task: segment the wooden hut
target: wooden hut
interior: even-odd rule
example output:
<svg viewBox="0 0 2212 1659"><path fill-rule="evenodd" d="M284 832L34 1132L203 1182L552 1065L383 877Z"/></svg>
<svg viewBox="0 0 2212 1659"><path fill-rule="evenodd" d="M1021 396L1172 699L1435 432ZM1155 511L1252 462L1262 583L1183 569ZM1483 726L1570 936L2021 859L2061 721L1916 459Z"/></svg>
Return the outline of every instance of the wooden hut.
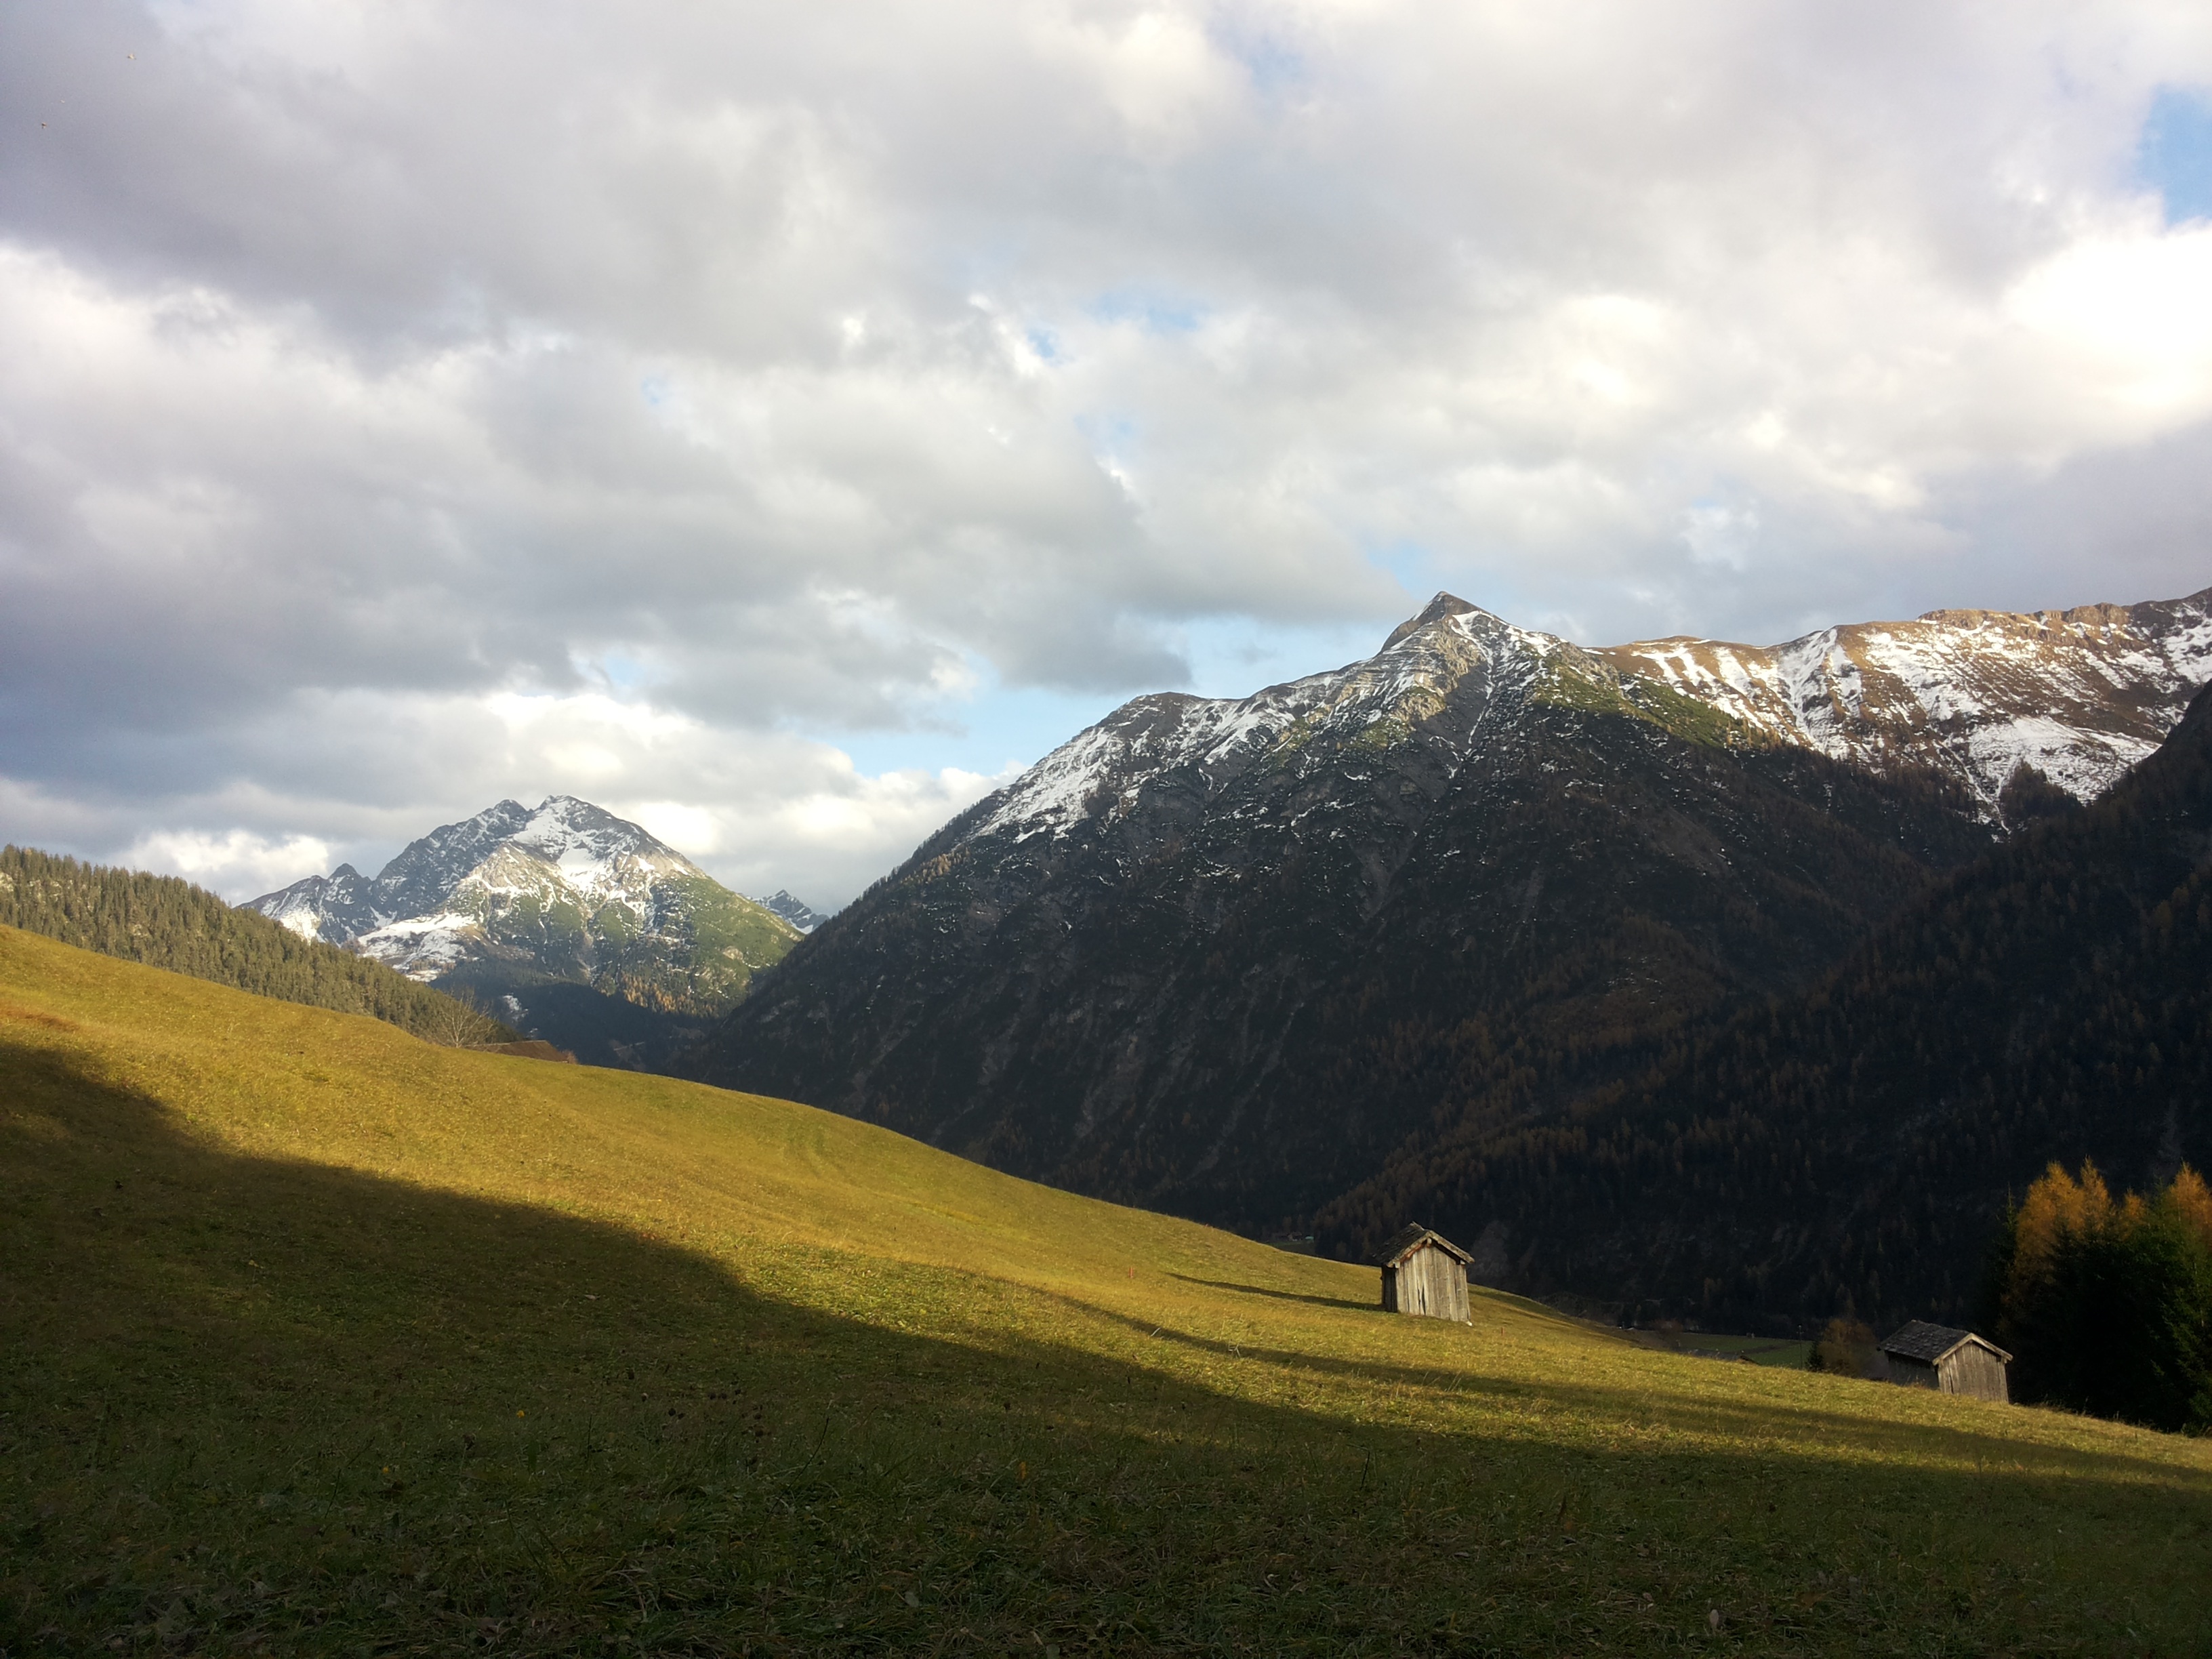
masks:
<svg viewBox="0 0 2212 1659"><path fill-rule="evenodd" d="M1471 1322L1467 1270L1471 1255L1428 1228L1413 1224L1395 1235L1386 1246L1379 1262L1382 1271L1382 1306L1385 1310Z"/></svg>
<svg viewBox="0 0 2212 1659"><path fill-rule="evenodd" d="M2006 1368L2013 1356L1978 1335L1966 1331L1912 1320L1879 1344L1890 1380L1903 1384L2005 1402L2009 1400Z"/></svg>

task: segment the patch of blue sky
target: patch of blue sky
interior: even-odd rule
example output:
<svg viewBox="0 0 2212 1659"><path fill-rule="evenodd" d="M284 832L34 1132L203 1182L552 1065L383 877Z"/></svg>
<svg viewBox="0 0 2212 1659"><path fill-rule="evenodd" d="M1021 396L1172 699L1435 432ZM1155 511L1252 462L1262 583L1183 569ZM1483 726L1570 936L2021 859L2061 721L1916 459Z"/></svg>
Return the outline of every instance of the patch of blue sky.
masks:
<svg viewBox="0 0 2212 1659"><path fill-rule="evenodd" d="M625 696L649 688L659 678L644 662L618 654L607 654L578 664L580 671L588 677L600 679L608 690L618 696Z"/></svg>
<svg viewBox="0 0 2212 1659"><path fill-rule="evenodd" d="M1343 666L1378 651L1389 626L1368 618L1300 624L1264 622L1244 616L1195 620L1182 628L1183 651L1190 667L1191 691L1210 697L1242 698L1267 687Z"/></svg>
<svg viewBox="0 0 2212 1659"><path fill-rule="evenodd" d="M864 775L917 769L934 773L950 767L988 776L1028 766L1133 697L1151 691L1176 690L1211 697L1243 698L1267 686L1335 668L1371 654L1381 647L1389 625L1368 619L1304 624L1271 623L1242 616L1195 619L1169 631L1168 637L1189 665L1186 683L1080 692L1003 684L979 662L981 689L970 697L920 712L920 724L904 730L816 733L846 753Z"/></svg>
<svg viewBox="0 0 2212 1659"><path fill-rule="evenodd" d="M2212 217L2212 88L2167 86L2158 90L2139 136L2136 161L2136 175L2145 184L2159 191L2164 201L2166 221L2169 225Z"/></svg>
<svg viewBox="0 0 2212 1659"><path fill-rule="evenodd" d="M1254 88L1263 99L1274 99L1304 88L1310 82L1310 69L1306 58L1279 34L1261 27L1252 27L1243 17L1218 17L1208 25L1208 33L1214 45L1243 68Z"/></svg>
<svg viewBox="0 0 2212 1659"><path fill-rule="evenodd" d="M667 404L673 393L667 379L659 376L650 376L641 381L639 390L643 401L650 407L659 409Z"/></svg>
<svg viewBox="0 0 2212 1659"><path fill-rule="evenodd" d="M1128 693L1066 691L992 684L960 704L927 712L925 724L902 730L818 734L848 756L861 774L873 776L897 771L920 770L933 774L952 768L987 776L1028 766L1127 700Z"/></svg>
<svg viewBox="0 0 2212 1659"><path fill-rule="evenodd" d="M1535 600L1534 595L1510 579L1511 560L1500 558L1480 562L1440 556L1431 549L1417 542L1405 541L1368 548L1363 555L1369 563L1395 577L1405 597L1403 620L1414 616L1439 593L1447 592L1516 623L1526 625Z"/></svg>
<svg viewBox="0 0 2212 1659"><path fill-rule="evenodd" d="M1199 301L1151 289L1133 288L1109 291L1094 297L1084 309L1093 319L1106 323L1136 323L1148 332L1161 335L1187 334L1196 331L1206 319L1207 308Z"/></svg>
<svg viewBox="0 0 2212 1659"><path fill-rule="evenodd" d="M1079 413L1075 418L1076 429L1095 453L1111 454L1123 453L1133 447L1138 435L1138 426L1133 417L1127 414L1094 412Z"/></svg>
<svg viewBox="0 0 2212 1659"><path fill-rule="evenodd" d="M1367 549L1364 555L1368 563L1389 574L1398 583L1410 602L1415 605L1425 604L1437 590L1434 559L1425 547L1409 540Z"/></svg>
<svg viewBox="0 0 2212 1659"><path fill-rule="evenodd" d="M1032 350L1042 362L1056 364L1065 362L1063 350L1057 337L1050 330L1041 327L1031 327L1025 337Z"/></svg>

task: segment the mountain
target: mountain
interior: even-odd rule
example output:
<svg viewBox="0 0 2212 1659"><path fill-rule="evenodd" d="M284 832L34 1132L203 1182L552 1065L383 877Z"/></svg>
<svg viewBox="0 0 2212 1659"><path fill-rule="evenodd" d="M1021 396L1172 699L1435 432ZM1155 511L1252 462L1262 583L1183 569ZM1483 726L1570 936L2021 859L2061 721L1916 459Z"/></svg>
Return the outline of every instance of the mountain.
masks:
<svg viewBox="0 0 2212 1659"><path fill-rule="evenodd" d="M809 933L829 919L829 915L817 911L785 890L779 890L774 896L755 902L788 922L802 934Z"/></svg>
<svg viewBox="0 0 2212 1659"><path fill-rule="evenodd" d="M260 915L234 908L217 897L179 878L91 865L27 848L0 847L0 924L59 940L67 945L285 1001L379 1018L427 1040L448 1044L513 1040L517 1033L468 1010L454 1000L334 946L303 938Z"/></svg>
<svg viewBox="0 0 2212 1659"><path fill-rule="evenodd" d="M781 917L728 890L639 826L573 797L555 795L532 810L509 799L414 841L371 879L348 866L251 901L246 905L305 936L339 944L417 980L475 993L499 1016L592 1062L665 1069L685 1046L746 993L755 971L780 959L801 934Z"/></svg>
<svg viewBox="0 0 2212 1659"><path fill-rule="evenodd" d="M1940 610L1912 621L1832 627L1765 649L1683 637L1621 646L1597 653L1620 671L1695 698L1751 732L1880 770L1922 765L1957 776L1990 816L2021 766L2033 768L2079 800L2093 798L2165 740L2197 688L2212 678L2212 587L2184 599L2024 614Z"/></svg>
<svg viewBox="0 0 2212 1659"><path fill-rule="evenodd" d="M1596 652L1515 626L1446 594L1393 633L1375 658L1234 701L1158 695L1129 702L944 829L904 866L806 940L712 1036L699 1064L709 1080L810 1100L1054 1184L1255 1229L1309 1219L1408 1146L1455 1127L1471 1105L1537 1116L1635 1075L1692 1022L1815 981L1937 874L1972 860L2004 833L2006 801L2025 818L2119 776L2209 672L2205 595L2166 605L1996 620L1984 613L1940 613L1917 624L1833 631L1764 653L1680 641ZM1977 651L2008 653L2002 674Z"/></svg>
<svg viewBox="0 0 2212 1659"><path fill-rule="evenodd" d="M1973 1317L1981 1255L2003 1209L2052 1161L2094 1160L2118 1186L2161 1187L2184 1162L2212 1166L2212 691L2205 691L2162 748L2090 807L2037 824L1919 898L1809 992L1752 1012L1676 1051L1633 1087L1534 1122L1476 1109L1452 1132L1403 1147L1384 1170L1323 1213L1323 1242L1356 1254L1408 1206L1468 1237L1486 1237L1506 1282L1538 1293L1565 1291L1740 1323L1856 1310L1875 1319Z"/></svg>

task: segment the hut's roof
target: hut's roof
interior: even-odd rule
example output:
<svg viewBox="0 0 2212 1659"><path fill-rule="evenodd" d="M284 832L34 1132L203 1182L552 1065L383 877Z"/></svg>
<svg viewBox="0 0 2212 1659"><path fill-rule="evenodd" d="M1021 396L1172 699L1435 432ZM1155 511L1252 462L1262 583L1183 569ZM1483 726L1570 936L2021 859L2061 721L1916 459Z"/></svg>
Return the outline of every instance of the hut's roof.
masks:
<svg viewBox="0 0 2212 1659"><path fill-rule="evenodd" d="M1424 1243L1432 1244L1455 1257L1463 1265L1472 1261L1471 1254L1461 1249L1433 1231L1414 1223L1403 1229L1386 1243L1377 1262L1379 1266L1388 1267L1398 1265Z"/></svg>
<svg viewBox="0 0 2212 1659"><path fill-rule="evenodd" d="M1882 1352L1934 1365L1968 1342L1977 1343L2008 1363L2013 1356L1972 1332L1915 1320L1905 1324L1880 1344Z"/></svg>

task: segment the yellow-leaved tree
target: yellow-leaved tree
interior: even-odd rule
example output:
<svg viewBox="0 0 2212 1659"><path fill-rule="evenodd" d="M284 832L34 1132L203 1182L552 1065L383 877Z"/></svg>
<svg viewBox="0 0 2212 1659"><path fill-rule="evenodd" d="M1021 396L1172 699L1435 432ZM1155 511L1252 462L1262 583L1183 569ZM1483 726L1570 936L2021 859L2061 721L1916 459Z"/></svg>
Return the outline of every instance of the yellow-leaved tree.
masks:
<svg viewBox="0 0 2212 1659"><path fill-rule="evenodd" d="M2014 1355L2014 1395L2170 1430L2212 1427L2212 1189L2186 1164L2166 1188L2148 1198L2130 1192L2116 1200L2094 1165L2085 1160L2076 1176L2053 1163L2008 1215L1991 1255L1986 1292L1993 1335Z"/></svg>

